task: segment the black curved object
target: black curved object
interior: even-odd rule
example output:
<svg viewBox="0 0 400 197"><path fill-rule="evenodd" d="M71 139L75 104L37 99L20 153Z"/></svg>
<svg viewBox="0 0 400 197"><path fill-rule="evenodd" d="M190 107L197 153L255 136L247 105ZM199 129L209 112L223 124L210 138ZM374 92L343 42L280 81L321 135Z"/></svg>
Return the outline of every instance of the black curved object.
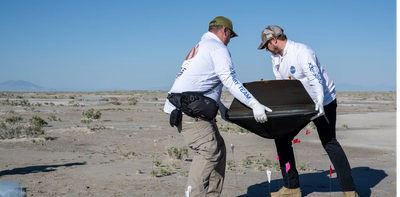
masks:
<svg viewBox="0 0 400 197"><path fill-rule="evenodd" d="M267 112L268 121L265 123L259 123L255 121L252 110L235 98L232 102L228 111L228 120L262 137L272 139L280 138L288 134L301 127L305 126L310 122L310 118L317 114L315 108L315 104L299 80L268 80L266 81L261 81L246 83L243 84L246 88L259 102L273 110L273 112Z"/></svg>

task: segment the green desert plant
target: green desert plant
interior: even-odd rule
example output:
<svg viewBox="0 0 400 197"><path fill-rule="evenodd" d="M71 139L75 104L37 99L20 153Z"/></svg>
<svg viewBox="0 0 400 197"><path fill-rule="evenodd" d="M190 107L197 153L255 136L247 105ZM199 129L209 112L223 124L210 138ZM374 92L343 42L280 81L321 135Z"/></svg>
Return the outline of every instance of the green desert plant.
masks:
<svg viewBox="0 0 400 197"><path fill-rule="evenodd" d="M152 170L151 173L151 177L158 177L156 176L160 173L156 170Z"/></svg>
<svg viewBox="0 0 400 197"><path fill-rule="evenodd" d="M83 111L82 114L83 117L89 119L100 119L102 114L101 114L100 110L98 110L95 112L96 111L92 108L86 111Z"/></svg>
<svg viewBox="0 0 400 197"><path fill-rule="evenodd" d="M20 123L23 119L23 118L19 116L15 116L15 117L6 118L4 122L0 123L0 139L7 139L18 138L21 134L22 133L24 128Z"/></svg>
<svg viewBox="0 0 400 197"><path fill-rule="evenodd" d="M232 160L228 160L226 163L226 171L232 171L234 166L234 162Z"/></svg>
<svg viewBox="0 0 400 197"><path fill-rule="evenodd" d="M136 98L132 97L128 97L130 98L127 98L128 104L131 105L136 105L138 101L137 102Z"/></svg>
<svg viewBox="0 0 400 197"><path fill-rule="evenodd" d="M251 164L251 160L246 158L244 159L242 159L242 161L241 165L245 167L250 164Z"/></svg>
<svg viewBox="0 0 400 197"><path fill-rule="evenodd" d="M303 163L298 166L297 167L298 170L301 171L315 171L316 169L317 168L313 168L309 166L309 163Z"/></svg>
<svg viewBox="0 0 400 197"><path fill-rule="evenodd" d="M53 114L49 114L48 119L50 121L60 121L61 123L61 119L57 117Z"/></svg>
<svg viewBox="0 0 400 197"><path fill-rule="evenodd" d="M183 177L188 177L189 171L184 171L180 173L180 176Z"/></svg>
<svg viewBox="0 0 400 197"><path fill-rule="evenodd" d="M41 118L37 116L33 116L28 122L28 126L25 129L25 133L28 138L30 136L35 137L39 135L42 135L46 132L42 129L44 125L48 125L48 123Z"/></svg>
<svg viewBox="0 0 400 197"><path fill-rule="evenodd" d="M153 163L156 167L160 167L162 163L162 162L158 160L154 160L156 161L153 161Z"/></svg>
<svg viewBox="0 0 400 197"><path fill-rule="evenodd" d="M188 149L185 147L180 148L174 147L171 147L167 148L167 150L165 154L169 156L169 158L174 159L183 159L183 156L188 156Z"/></svg>

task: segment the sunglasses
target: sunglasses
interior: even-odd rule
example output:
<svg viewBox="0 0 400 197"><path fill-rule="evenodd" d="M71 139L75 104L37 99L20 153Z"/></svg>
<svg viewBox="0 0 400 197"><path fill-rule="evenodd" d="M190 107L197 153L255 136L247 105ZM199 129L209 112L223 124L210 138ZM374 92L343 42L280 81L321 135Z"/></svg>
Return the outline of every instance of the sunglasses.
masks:
<svg viewBox="0 0 400 197"><path fill-rule="evenodd" d="M268 40L264 46L268 51L269 49L268 48L268 44L269 44L271 40Z"/></svg>
<svg viewBox="0 0 400 197"><path fill-rule="evenodd" d="M232 31L228 28L224 26L221 26L227 29L230 33L230 38L234 38L232 37L234 36Z"/></svg>

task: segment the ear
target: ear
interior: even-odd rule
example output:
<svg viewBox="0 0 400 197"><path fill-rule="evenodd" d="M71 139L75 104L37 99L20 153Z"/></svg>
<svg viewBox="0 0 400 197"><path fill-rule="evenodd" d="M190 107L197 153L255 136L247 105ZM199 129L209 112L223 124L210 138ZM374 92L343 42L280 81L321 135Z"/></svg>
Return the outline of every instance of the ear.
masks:
<svg viewBox="0 0 400 197"><path fill-rule="evenodd" d="M270 43L273 43L275 46L277 42L277 39L274 37L272 37Z"/></svg>

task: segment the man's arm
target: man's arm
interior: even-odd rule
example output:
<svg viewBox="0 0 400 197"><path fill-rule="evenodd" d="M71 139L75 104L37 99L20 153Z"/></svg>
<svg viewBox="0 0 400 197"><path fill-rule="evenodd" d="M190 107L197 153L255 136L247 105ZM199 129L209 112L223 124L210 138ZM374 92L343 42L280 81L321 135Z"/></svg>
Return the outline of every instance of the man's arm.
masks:
<svg viewBox="0 0 400 197"><path fill-rule="evenodd" d="M215 68L214 69L219 78L223 84L233 96L243 103L250 107L253 111L254 116L257 122L263 123L267 121L267 117L265 111L272 112L272 110L265 106L259 103L254 97L243 85L236 77L236 73L232 63L230 55L228 49L221 49L216 51L213 55L213 59Z"/></svg>
<svg viewBox="0 0 400 197"><path fill-rule="evenodd" d="M312 119L312 120L325 114L324 109L323 102L324 104L324 95L322 74L320 69L317 63L317 59L314 52L310 50L301 50L298 57L299 59L299 63L303 71L303 72L307 78L311 87L311 91L316 95L316 105L315 110L317 110L318 114L310 119Z"/></svg>

